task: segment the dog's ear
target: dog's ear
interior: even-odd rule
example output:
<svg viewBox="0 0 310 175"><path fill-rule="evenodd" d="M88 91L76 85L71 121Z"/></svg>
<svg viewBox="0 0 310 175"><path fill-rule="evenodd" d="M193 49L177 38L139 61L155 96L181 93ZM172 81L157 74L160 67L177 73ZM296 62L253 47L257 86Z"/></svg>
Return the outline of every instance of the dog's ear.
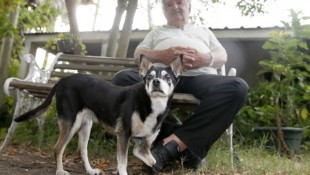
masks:
<svg viewBox="0 0 310 175"><path fill-rule="evenodd" d="M183 70L183 54L180 54L177 58L176 57L170 65L171 68L175 76L175 77L179 77L182 74Z"/></svg>
<svg viewBox="0 0 310 175"><path fill-rule="evenodd" d="M140 57L139 73L142 77L145 77L147 73L148 70L152 67L152 63L149 61L148 57L147 57L143 54L141 54Z"/></svg>

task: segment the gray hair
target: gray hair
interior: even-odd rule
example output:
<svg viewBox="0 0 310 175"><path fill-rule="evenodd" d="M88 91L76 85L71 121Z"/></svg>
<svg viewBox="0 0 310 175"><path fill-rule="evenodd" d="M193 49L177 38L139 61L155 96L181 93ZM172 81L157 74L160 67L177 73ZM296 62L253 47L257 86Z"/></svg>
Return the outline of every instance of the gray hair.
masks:
<svg viewBox="0 0 310 175"><path fill-rule="evenodd" d="M189 8L190 4L191 6L191 0L183 0ZM161 0L162 8L164 11L165 9L165 1L167 0Z"/></svg>

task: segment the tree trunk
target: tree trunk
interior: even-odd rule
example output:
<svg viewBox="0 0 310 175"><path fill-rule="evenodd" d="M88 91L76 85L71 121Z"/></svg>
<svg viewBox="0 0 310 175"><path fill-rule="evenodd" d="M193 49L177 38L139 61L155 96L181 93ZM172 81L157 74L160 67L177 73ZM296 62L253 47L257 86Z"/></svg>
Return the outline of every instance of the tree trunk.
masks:
<svg viewBox="0 0 310 175"><path fill-rule="evenodd" d="M118 0L118 5L116 9L116 12L115 17L113 23L113 25L110 31L110 35L109 37L107 50L105 55L110 57L114 57L116 52L118 36L119 34L119 29L121 18L127 6L127 4L128 0Z"/></svg>
<svg viewBox="0 0 310 175"><path fill-rule="evenodd" d="M65 0L67 10L68 14L69 23L70 27L70 32L74 34L79 34L79 32L76 16L76 2L73 0Z"/></svg>
<svg viewBox="0 0 310 175"><path fill-rule="evenodd" d="M0 108L3 104L4 100L4 90L3 86L4 82L8 77L8 73L9 63L11 57L14 40L14 36L12 32L10 35L2 39L2 45L0 55L0 67L1 65L0 72ZM17 6L16 10L12 12L10 12L9 17L12 24L15 28L17 25L19 13L19 6Z"/></svg>
<svg viewBox="0 0 310 175"><path fill-rule="evenodd" d="M95 12L93 24L92 31L96 31L95 30L97 19L98 14L100 3L102 1L99 0L96 4L96 11Z"/></svg>
<svg viewBox="0 0 310 175"><path fill-rule="evenodd" d="M127 53L129 43L130 39L130 35L132 31L132 26L135 13L137 8L137 4L138 0L130 0L127 7L127 12L125 22L121 33L118 50L116 56L120 58L125 58Z"/></svg>
<svg viewBox="0 0 310 175"><path fill-rule="evenodd" d="M276 111L275 113L276 117L277 133L277 137L278 149L280 156L282 152L288 155L289 158L292 158L294 154L293 154L292 150L290 150L286 143L284 139L284 134L282 130L282 126L281 122L282 123L281 118L279 113L279 110L276 106Z"/></svg>
<svg viewBox="0 0 310 175"><path fill-rule="evenodd" d="M74 0L65 0L67 10L68 14L69 23L70 27L70 32L79 38L79 31L76 16L76 1ZM79 46L81 45L76 45L79 47L74 47L74 54L80 54L82 50L83 49Z"/></svg>
<svg viewBox="0 0 310 175"><path fill-rule="evenodd" d="M147 6L148 14L148 21L149 27L151 30L154 26L153 23L152 12L151 14L152 10L152 1L150 0L148 0L148 8Z"/></svg>

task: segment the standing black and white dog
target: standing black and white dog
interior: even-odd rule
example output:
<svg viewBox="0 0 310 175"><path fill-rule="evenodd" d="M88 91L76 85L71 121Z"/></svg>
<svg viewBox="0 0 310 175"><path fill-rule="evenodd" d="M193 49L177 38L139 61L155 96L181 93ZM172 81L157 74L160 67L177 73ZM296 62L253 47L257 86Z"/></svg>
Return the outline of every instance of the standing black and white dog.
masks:
<svg viewBox="0 0 310 175"><path fill-rule="evenodd" d="M56 104L58 115L58 121L60 133L59 138L54 148L54 152L57 168L56 175L68 175L69 173L63 169L62 157L66 146L76 132L78 132L80 154L86 170L88 174L95 175L99 175L101 170L92 168L89 162L88 157L87 147L91 129L93 122L98 122L104 126L107 130L114 131L117 137L117 154L118 170L120 175L127 175L127 161L128 147L130 139L134 137L135 143L133 154L149 166L153 166L156 162L150 151L151 145L158 134L162 123L168 112L169 104L179 77L182 71L182 55L174 60L169 67L154 67L150 61L142 54L139 68L139 72L144 81L133 86L123 87L113 85L94 76L77 74L61 79L52 89L50 93L44 102L36 108L26 113L15 119L18 122L37 117L45 111L51 103L54 96L56 96Z"/></svg>

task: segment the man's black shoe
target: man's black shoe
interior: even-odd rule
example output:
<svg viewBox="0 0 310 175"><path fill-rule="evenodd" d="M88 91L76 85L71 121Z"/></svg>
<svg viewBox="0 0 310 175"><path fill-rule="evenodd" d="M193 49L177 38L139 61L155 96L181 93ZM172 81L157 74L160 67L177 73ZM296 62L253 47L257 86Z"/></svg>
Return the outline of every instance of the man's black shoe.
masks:
<svg viewBox="0 0 310 175"><path fill-rule="evenodd" d="M174 141L173 140L164 145L163 146L163 142L156 144L151 150L151 152L156 161L156 163L153 167L154 170L157 171L161 171L166 165L166 164L175 159L179 156L178 144Z"/></svg>
<svg viewBox="0 0 310 175"><path fill-rule="evenodd" d="M179 158L180 158L180 162L182 163L184 168L193 170L197 170L201 165L202 163L202 159L198 156L196 155L188 149L186 149L186 150L182 152Z"/></svg>

